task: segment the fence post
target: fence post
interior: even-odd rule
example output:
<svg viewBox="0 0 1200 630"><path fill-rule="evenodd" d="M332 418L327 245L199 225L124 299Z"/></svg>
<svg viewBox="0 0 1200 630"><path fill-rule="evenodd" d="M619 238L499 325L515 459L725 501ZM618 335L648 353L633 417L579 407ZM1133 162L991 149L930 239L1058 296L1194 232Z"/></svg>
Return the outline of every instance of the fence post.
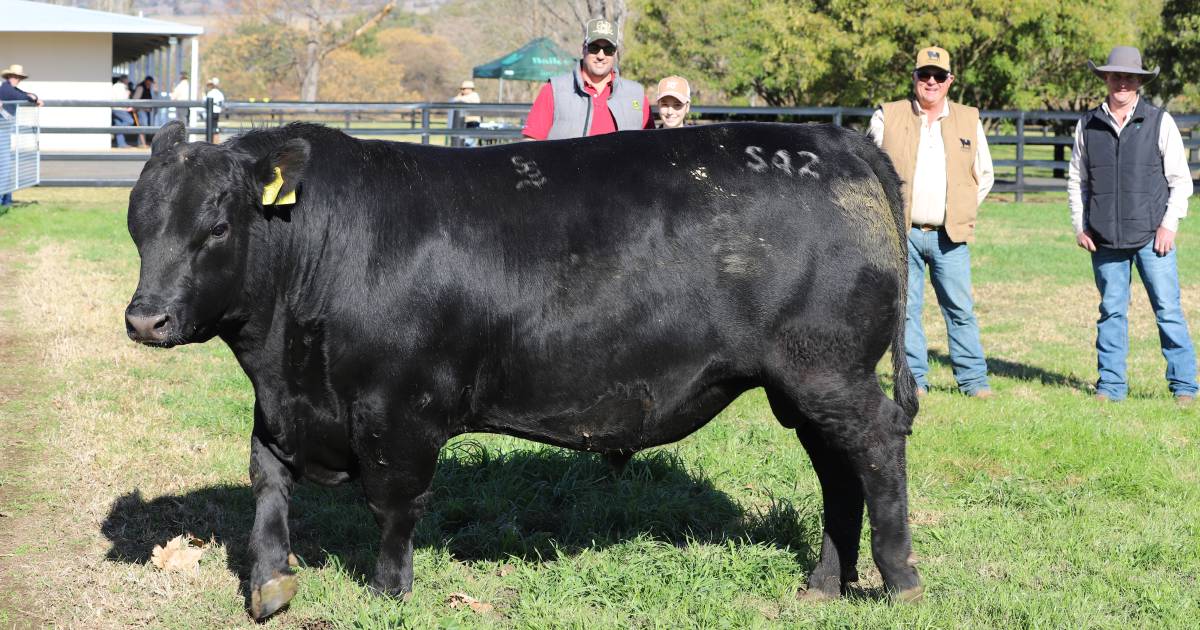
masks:
<svg viewBox="0 0 1200 630"><path fill-rule="evenodd" d="M1016 128L1017 134L1016 157L1016 190L1015 197L1017 202L1022 202L1025 187L1024 168L1025 128L1025 112L1021 111L1018 116Z"/></svg>
<svg viewBox="0 0 1200 630"><path fill-rule="evenodd" d="M422 136L421 134L422 144L430 144L430 135L429 131L430 123L429 103L425 103L421 105Z"/></svg>
<svg viewBox="0 0 1200 630"><path fill-rule="evenodd" d="M213 110L214 103L212 98L205 98L205 141L211 144L214 140L215 132L215 122L213 118L214 111Z"/></svg>
<svg viewBox="0 0 1200 630"><path fill-rule="evenodd" d="M833 115L833 119L832 121L835 125L839 126L843 126L843 113L841 108L837 108Z"/></svg>

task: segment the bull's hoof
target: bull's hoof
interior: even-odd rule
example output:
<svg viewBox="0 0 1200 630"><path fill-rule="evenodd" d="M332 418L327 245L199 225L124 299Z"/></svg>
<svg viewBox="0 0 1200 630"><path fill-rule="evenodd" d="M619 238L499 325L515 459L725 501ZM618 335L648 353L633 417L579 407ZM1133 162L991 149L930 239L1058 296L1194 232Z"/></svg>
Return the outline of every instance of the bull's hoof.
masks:
<svg viewBox="0 0 1200 630"><path fill-rule="evenodd" d="M922 601L924 591L923 587L918 585L914 587L900 591L895 596L895 601L902 603L916 603Z"/></svg>
<svg viewBox="0 0 1200 630"><path fill-rule="evenodd" d="M251 595L251 614L255 619L260 621L270 616L286 605L295 595L298 589L298 579L294 574L278 574L258 588L253 589Z"/></svg>

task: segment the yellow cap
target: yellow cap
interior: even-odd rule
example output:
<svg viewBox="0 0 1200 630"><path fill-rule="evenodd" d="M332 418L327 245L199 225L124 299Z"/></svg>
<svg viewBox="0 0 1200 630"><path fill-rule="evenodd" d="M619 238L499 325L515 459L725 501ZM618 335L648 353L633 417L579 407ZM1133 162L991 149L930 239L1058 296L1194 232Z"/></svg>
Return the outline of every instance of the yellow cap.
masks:
<svg viewBox="0 0 1200 630"><path fill-rule="evenodd" d="M919 69L925 67L936 67L951 72L950 57L948 53L945 49L934 46L922 49L918 52L914 69Z"/></svg>

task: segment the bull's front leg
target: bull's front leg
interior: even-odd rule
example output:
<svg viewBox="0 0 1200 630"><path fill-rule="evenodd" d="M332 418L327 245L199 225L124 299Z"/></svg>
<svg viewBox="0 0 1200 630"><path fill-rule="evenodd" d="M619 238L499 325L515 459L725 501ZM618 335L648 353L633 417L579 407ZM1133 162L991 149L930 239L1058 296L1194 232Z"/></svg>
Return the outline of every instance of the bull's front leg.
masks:
<svg viewBox="0 0 1200 630"><path fill-rule="evenodd" d="M252 565L250 580L250 613L258 621L271 615L287 604L297 592L298 581L289 564L290 546L287 518L290 498L295 479L288 466L270 450L256 433L252 437L251 450L250 477L256 504L255 519L249 542ZM262 412L256 409L256 416Z"/></svg>

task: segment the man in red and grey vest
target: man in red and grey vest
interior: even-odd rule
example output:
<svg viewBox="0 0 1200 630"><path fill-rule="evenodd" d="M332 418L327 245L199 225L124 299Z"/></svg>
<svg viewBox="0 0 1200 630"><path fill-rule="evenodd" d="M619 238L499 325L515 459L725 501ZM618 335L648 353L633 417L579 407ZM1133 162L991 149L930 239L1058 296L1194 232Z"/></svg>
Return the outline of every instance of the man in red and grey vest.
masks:
<svg viewBox="0 0 1200 630"><path fill-rule="evenodd" d="M1089 60L1089 68L1107 84L1106 101L1083 116L1077 125L1068 179L1069 208L1078 246L1090 252L1094 278L1101 296L1096 340L1098 375L1096 398L1102 401L1121 401L1128 393L1126 365L1131 268L1136 265L1156 316L1162 354L1167 361L1166 378L1169 389L1180 405L1191 405L1198 391L1196 357L1181 304L1174 240L1181 219L1186 216L1193 185L1181 134L1170 114L1139 97L1138 89L1155 78L1160 70L1144 71L1140 52L1134 47L1114 46L1105 65L1098 67Z"/></svg>
<svg viewBox="0 0 1200 630"><path fill-rule="evenodd" d="M631 129L642 129L650 127L649 107L645 101L645 90L641 84L620 77L615 67L618 51L616 26L604 18L587 21L580 65L572 71L552 78L542 87L531 108L522 132L524 136L536 140L584 137Z"/></svg>

